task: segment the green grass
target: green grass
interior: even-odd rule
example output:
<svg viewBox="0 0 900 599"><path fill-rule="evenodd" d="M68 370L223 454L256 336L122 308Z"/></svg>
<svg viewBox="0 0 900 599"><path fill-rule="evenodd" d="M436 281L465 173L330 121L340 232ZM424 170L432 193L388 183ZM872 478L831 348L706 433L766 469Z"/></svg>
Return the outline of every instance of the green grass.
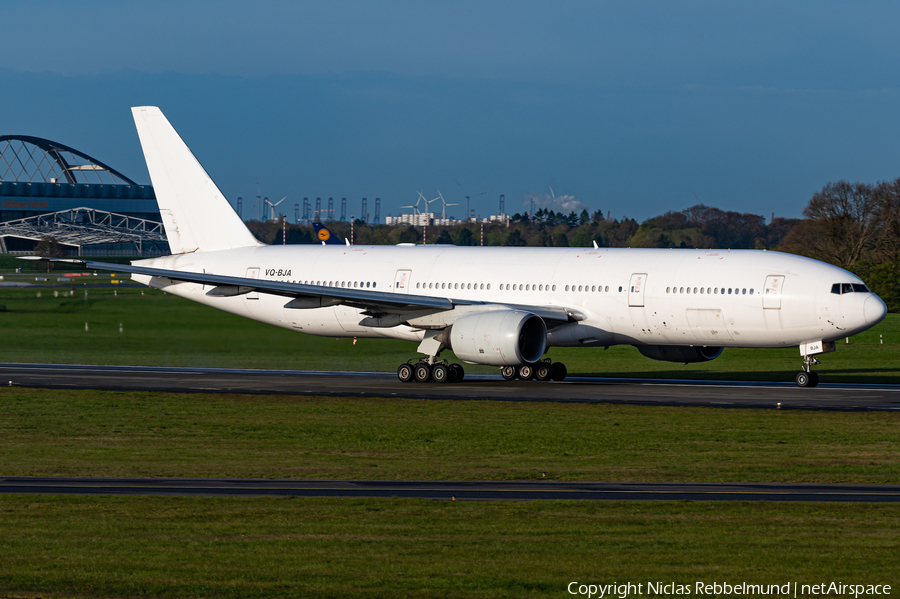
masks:
<svg viewBox="0 0 900 599"><path fill-rule="evenodd" d="M545 471L550 479L564 480L853 482L862 483L900 483L900 414L893 412L851 413L582 404L334 398L27 389L2 387L0 391L0 475L164 476L401 479L539 479Z"/></svg>
<svg viewBox="0 0 900 599"><path fill-rule="evenodd" d="M259 323L152 290L131 289L89 289L85 300L83 287L76 287L75 296L53 297L53 290L0 288L0 305L5 305L7 312L0 312L0 361L258 368L393 371L402 362L416 355L416 343L388 340L361 339L354 345L352 340L314 337ZM727 349L720 358L707 363L686 365L654 361L640 355L634 347L613 347L606 351L601 348L552 348L548 355L567 364L570 373L595 374L607 376L791 381L801 362L796 348L767 350ZM817 369L823 382L861 382L900 383L900 315L891 314L881 324L851 339L850 344L838 343L838 353L825 355ZM495 368L467 366L467 372L497 373ZM879 333L884 335L885 343L879 344ZM442 357L453 357L448 351Z"/></svg>
<svg viewBox="0 0 900 599"><path fill-rule="evenodd" d="M0 496L0 592L7 596L90 597L566 597L569 582L597 583L662 581L693 585L696 581L765 584L844 582L892 585L896 597L900 535L900 505L772 503L640 502L571 502L475 503L415 500L55 497Z"/></svg>

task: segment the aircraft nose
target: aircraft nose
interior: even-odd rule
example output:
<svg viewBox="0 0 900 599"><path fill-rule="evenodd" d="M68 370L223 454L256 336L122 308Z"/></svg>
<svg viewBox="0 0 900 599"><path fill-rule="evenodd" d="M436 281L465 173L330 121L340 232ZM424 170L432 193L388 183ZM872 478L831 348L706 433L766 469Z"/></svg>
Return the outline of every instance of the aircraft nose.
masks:
<svg viewBox="0 0 900 599"><path fill-rule="evenodd" d="M867 298L864 304L864 316L868 325L872 326L878 323L885 318L887 312L886 305L881 298L873 294Z"/></svg>

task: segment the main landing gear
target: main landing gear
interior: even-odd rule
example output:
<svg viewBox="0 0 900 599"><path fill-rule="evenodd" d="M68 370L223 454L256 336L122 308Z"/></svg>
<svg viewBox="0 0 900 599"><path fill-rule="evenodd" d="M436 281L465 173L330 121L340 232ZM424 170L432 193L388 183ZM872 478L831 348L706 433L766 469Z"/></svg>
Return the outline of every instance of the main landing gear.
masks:
<svg viewBox="0 0 900 599"><path fill-rule="evenodd" d="M516 367L512 366L501 367L501 376L506 380L515 380L513 379L546 381L550 380L561 381L565 379L567 375L567 367L562 363L547 360L531 364L527 364Z"/></svg>
<svg viewBox="0 0 900 599"><path fill-rule="evenodd" d="M464 368L459 364L450 364L446 361L442 361L433 363L429 363L428 359L424 359L418 362L408 362L400 365L397 371L397 374L400 381L405 383L414 381L422 383L432 381L439 383L454 382L461 382L464 377Z"/></svg>
<svg viewBox="0 0 900 599"><path fill-rule="evenodd" d="M464 377L464 368L459 364L451 364L445 361L430 363L428 358L423 358L418 361L411 361L401 364L397 371L398 379L402 382L435 382L439 383L454 382L461 382ZM567 377L567 367L562 363L545 360L537 363L518 366L507 366L500 369L501 374L505 380L519 380L562 381Z"/></svg>
<svg viewBox="0 0 900 599"><path fill-rule="evenodd" d="M795 376L796 384L800 387L816 387L819 382L819 377L817 373L812 370L812 366L815 365L820 364L820 361L810 354L804 357L803 369Z"/></svg>

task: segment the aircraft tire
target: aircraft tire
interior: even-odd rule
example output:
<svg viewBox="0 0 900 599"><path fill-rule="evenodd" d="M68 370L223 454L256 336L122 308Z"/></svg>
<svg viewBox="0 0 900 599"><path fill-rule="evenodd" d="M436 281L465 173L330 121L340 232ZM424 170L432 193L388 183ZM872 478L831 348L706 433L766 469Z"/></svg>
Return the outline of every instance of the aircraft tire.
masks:
<svg viewBox="0 0 900 599"><path fill-rule="evenodd" d="M451 376L448 367L442 364L435 364L431 369L431 377L434 382L439 383L445 383L449 381Z"/></svg>
<svg viewBox="0 0 900 599"><path fill-rule="evenodd" d="M525 364L518 368L517 377L521 380L530 380L534 378L535 372L533 366L529 364Z"/></svg>
<svg viewBox="0 0 900 599"><path fill-rule="evenodd" d="M564 364L559 362L551 363L551 373L550 377L555 381L561 381L565 379L567 375L567 369Z"/></svg>
<svg viewBox="0 0 900 599"><path fill-rule="evenodd" d="M501 375L505 380L510 381L515 379L517 375L517 371L516 367L512 366L506 366L502 367L500 371Z"/></svg>
<svg viewBox="0 0 900 599"><path fill-rule="evenodd" d="M547 381L551 379L552 370L551 365L545 362L540 363L534 367L535 375L535 379L539 381Z"/></svg>
<svg viewBox="0 0 900 599"><path fill-rule="evenodd" d="M459 364L451 364L450 367L451 371L455 373L455 377L452 377L451 382L459 382L463 381L465 373L463 367Z"/></svg>
<svg viewBox="0 0 900 599"><path fill-rule="evenodd" d="M797 385L802 388L809 387L811 386L812 378L808 372L801 371L796 375L795 380Z"/></svg>
<svg viewBox="0 0 900 599"><path fill-rule="evenodd" d="M415 366L414 371L415 381L422 383L428 382L431 378L432 374L432 370L430 365L426 363L420 363Z"/></svg>
<svg viewBox="0 0 900 599"><path fill-rule="evenodd" d="M401 364L397 371L397 375L399 380L404 383L411 382L414 378L414 370L412 366L407 363L403 363L405 364Z"/></svg>
<svg viewBox="0 0 900 599"><path fill-rule="evenodd" d="M816 387L819 383L819 377L818 373L814 372L810 372L810 382L809 386L812 387Z"/></svg>

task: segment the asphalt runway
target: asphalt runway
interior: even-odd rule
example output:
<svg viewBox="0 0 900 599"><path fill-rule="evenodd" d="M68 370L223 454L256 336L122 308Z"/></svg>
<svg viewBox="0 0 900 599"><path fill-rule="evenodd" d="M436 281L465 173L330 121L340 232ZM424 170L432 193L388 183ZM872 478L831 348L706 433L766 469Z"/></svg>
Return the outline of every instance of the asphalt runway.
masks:
<svg viewBox="0 0 900 599"><path fill-rule="evenodd" d="M143 478L0 477L0 494L130 495L135 496L236 496L250 497L273 496L308 497L421 498L438 500L483 501L510 500L515 501L546 500L681 500L704 501L805 501L828 502L900 502L900 485L853 485L730 483L711 484L681 483L625 483L530 481L405 481L250 479Z"/></svg>
<svg viewBox="0 0 900 599"><path fill-rule="evenodd" d="M25 387L256 394L286 394L320 396L397 397L443 400L461 400L536 401L701 406L743 408L841 410L857 411L878 410L900 410L900 385L821 384L816 388L799 388L793 383L724 382L647 379L616 379L596 377L569 377L564 382L504 381L499 375L467 375L462 383L401 383L393 373L290 371L124 366L28 364L0 364L0 384Z"/></svg>

